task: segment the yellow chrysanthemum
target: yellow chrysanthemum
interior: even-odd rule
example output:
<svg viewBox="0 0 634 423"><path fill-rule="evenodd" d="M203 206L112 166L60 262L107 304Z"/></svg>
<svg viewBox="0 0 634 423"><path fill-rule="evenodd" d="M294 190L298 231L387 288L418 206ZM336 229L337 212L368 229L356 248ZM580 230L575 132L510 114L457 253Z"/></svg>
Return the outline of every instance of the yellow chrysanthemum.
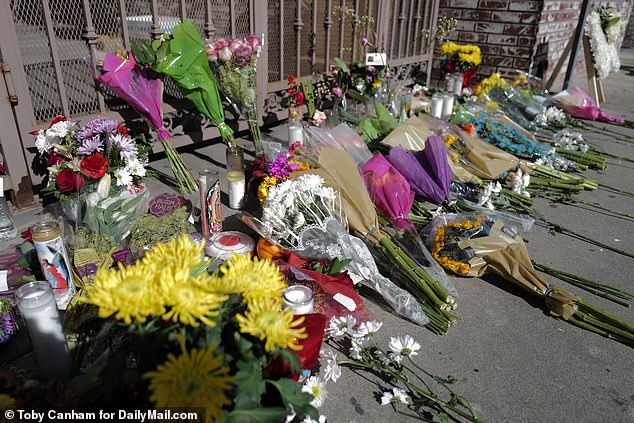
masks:
<svg viewBox="0 0 634 423"><path fill-rule="evenodd" d="M258 187L257 197L260 202L260 204L264 204L269 192L270 188L276 186L278 182L278 178L271 176L265 176L262 181Z"/></svg>
<svg viewBox="0 0 634 423"><path fill-rule="evenodd" d="M227 376L229 368L224 365L222 357L215 355L215 346L187 351L183 338L179 337L182 353L179 357L169 354L166 362L158 366L155 371L144 374L144 378L150 380L149 387L152 393L150 398L155 404L157 408L192 408L205 407L207 420L214 421L222 418L221 413L222 406L231 404L231 400L227 398L226 391L231 389L234 378Z"/></svg>
<svg viewBox="0 0 634 423"><path fill-rule="evenodd" d="M445 144L446 148L450 148L451 146L458 138L457 136L453 134L450 134L445 137Z"/></svg>
<svg viewBox="0 0 634 423"><path fill-rule="evenodd" d="M294 321L295 316L293 311L289 309L281 309L281 301L269 298L258 298L252 300L249 304L249 308L245 315L236 315L240 328L240 332L252 335L265 342L265 351L273 351L277 345L282 348L289 348L297 351L303 347L295 343L299 339L304 339L308 337L303 327L297 329L303 322L303 317Z"/></svg>
<svg viewBox="0 0 634 423"><path fill-rule="evenodd" d="M378 79L374 81L372 85L374 89L378 89L382 84L382 80Z"/></svg>
<svg viewBox="0 0 634 423"><path fill-rule="evenodd" d="M269 259L260 259L246 255L240 255L234 254L231 259L226 262L226 264L220 267L220 271L223 275L221 279L215 281L217 290L222 293L229 294L241 294L247 303L253 299L262 295L272 298L280 298L287 286L277 266Z"/></svg>
<svg viewBox="0 0 634 423"><path fill-rule="evenodd" d="M493 73L490 77L483 79L474 89L474 94L478 95L487 94L492 88L499 87L503 87L506 85L506 81L502 77L500 73Z"/></svg>
<svg viewBox="0 0 634 423"><path fill-rule="evenodd" d="M297 160L289 160L288 163L291 164L295 164L299 166L299 168L295 171L304 171L311 170L312 168L309 163Z"/></svg>
<svg viewBox="0 0 634 423"><path fill-rule="evenodd" d="M205 273L195 278L191 278L186 282L174 285L169 296L166 296L166 305L171 309L162 316L166 320L179 321L177 322L195 327L200 325L199 320L208 326L215 326L215 321L210 319L218 315L218 309L221 304L228 299L228 296L213 292L208 289L212 278Z"/></svg>
<svg viewBox="0 0 634 423"><path fill-rule="evenodd" d="M163 298L156 282L158 274L141 265L123 267L117 270L100 269L95 276L94 285L86 288L86 296L78 298L81 301L95 305L99 308L99 316L104 318L112 315L116 318L123 321L127 324L131 324L133 319L143 323L149 315L160 315L165 312Z"/></svg>
<svg viewBox="0 0 634 423"><path fill-rule="evenodd" d="M164 243L160 243L154 246L143 258L142 263L148 265L159 265L164 268L173 269L178 270L172 276L173 283L186 279L188 274L193 270L199 267L203 261L203 245L196 242L187 233L181 236Z"/></svg>
<svg viewBox="0 0 634 423"><path fill-rule="evenodd" d="M4 394L0 394L0 410L13 410L15 407L15 399L8 395Z"/></svg>
<svg viewBox="0 0 634 423"><path fill-rule="evenodd" d="M450 41L447 41L441 45L440 50L440 54L443 55L449 55L454 54L457 50L458 46L457 44Z"/></svg>

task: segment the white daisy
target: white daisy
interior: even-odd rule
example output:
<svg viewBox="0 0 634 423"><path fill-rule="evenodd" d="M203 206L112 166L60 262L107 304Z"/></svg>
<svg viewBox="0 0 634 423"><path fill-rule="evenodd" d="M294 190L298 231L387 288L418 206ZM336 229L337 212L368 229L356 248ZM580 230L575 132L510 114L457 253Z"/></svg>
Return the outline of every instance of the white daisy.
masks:
<svg viewBox="0 0 634 423"><path fill-rule="evenodd" d="M362 338L371 337L375 335L379 331L383 324L384 323L376 321L372 320L374 321L369 321L361 323L352 333L353 338Z"/></svg>
<svg viewBox="0 0 634 423"><path fill-rule="evenodd" d="M321 414L318 420L315 420L310 417L311 416L306 416L302 422L300 423L326 423L326 416L322 415Z"/></svg>
<svg viewBox="0 0 634 423"><path fill-rule="evenodd" d="M302 388L303 392L309 393L315 398L311 401L311 405L317 408L321 407L327 397L327 391L325 385L325 381L320 380L317 376L310 376Z"/></svg>
<svg viewBox="0 0 634 423"><path fill-rule="evenodd" d="M356 319L350 315L345 315L347 316L334 317L330 320L329 327L326 329L327 335L335 339L342 337L348 333L353 333L353 328L356 324Z"/></svg>
<svg viewBox="0 0 634 423"><path fill-rule="evenodd" d="M322 357L326 358L326 366L324 370L324 379L327 381L337 382L337 381L341 375L341 368L337 362L337 354L333 350L329 349L320 351Z"/></svg>
<svg viewBox="0 0 634 423"><path fill-rule="evenodd" d="M411 357L419 354L417 352L421 347L409 334L404 337L392 337L389 342L388 346L389 352L391 358L398 363L401 363L403 357Z"/></svg>
<svg viewBox="0 0 634 423"><path fill-rule="evenodd" d="M411 404L411 398L406 394L404 390L394 387L392 392L384 392L381 398L381 405L404 403L402 404Z"/></svg>
<svg viewBox="0 0 634 423"><path fill-rule="evenodd" d="M137 159L134 159L127 161L126 168L131 175L134 176L140 177L144 177L146 173L146 171L145 167L143 163Z"/></svg>
<svg viewBox="0 0 634 423"><path fill-rule="evenodd" d="M132 184L132 176L126 168L115 170L114 175L117 182L117 186L121 186L130 187Z"/></svg>

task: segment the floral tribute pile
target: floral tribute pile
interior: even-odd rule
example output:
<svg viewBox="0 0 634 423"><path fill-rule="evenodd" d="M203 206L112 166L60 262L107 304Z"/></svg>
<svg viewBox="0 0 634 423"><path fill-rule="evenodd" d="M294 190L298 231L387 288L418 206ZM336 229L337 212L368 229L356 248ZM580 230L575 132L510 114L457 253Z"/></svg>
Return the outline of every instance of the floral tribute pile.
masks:
<svg viewBox="0 0 634 423"><path fill-rule="evenodd" d="M345 376L345 367L378 375L377 405L390 405L395 412L424 421L479 421L469 401L454 390L455 378L432 375L423 365L423 336L452 335L452 326L460 324L460 294L450 277L480 277L491 272L538 298L553 317L628 346L634 346L634 324L592 305L566 285L628 306L634 295L621 289L532 261L525 241L535 223L617 254L634 257L633 253L546 220L534 205L534 197L572 204L579 203L626 218L634 217L581 199L582 191L604 189L613 194L634 196L623 188L606 186L584 175L588 169L605 170L612 159L633 160L600 152L585 136L592 132L606 132L625 142L625 135L587 121L620 125L626 122L598 108L579 87L551 96L536 77L518 71L507 79L497 72L479 81L471 81L483 58L477 45L460 45L446 39L456 22L443 18L436 29L419 34L429 46L438 40L447 72L466 74L455 95L406 86L368 34L356 48L381 62L357 61L348 48L320 81L288 75L289 141L261 139L255 98L256 62L262 39L254 36L203 42L193 22L183 22L168 36L134 48L134 53L107 57L99 80L132 106L157 131L175 171L181 194L199 189L185 163L168 144L160 112L160 75L171 77L204 116L215 123L228 146L234 147L233 131L225 122L223 100L248 119L257 158L248 165L253 207L239 214L243 232L257 233L257 246L230 257L214 251L214 237L201 238L201 223L196 221L196 205L181 195L166 193L150 198L144 182L154 175L147 166L151 145L114 120L101 118L84 123L61 116L35 134L39 160L47 164L47 192L63 203L75 225L70 251L75 266L78 292L64 316L66 337L73 341L73 368L68 380L52 381L21 373L0 380L0 401L34 407L205 409L206 421L325 422L319 409L326 404L329 385ZM363 302L369 298L410 323L411 334L382 336L383 323L372 319ZM340 5L335 15L368 31L373 19ZM2 302L2 341L13 342L13 303ZM603 35L614 39L618 19L608 8L599 11ZM429 114L440 97L449 104L442 120ZM223 246L236 247L247 235L231 233ZM313 295L296 302L288 293L298 289ZM34 259L33 247L24 249L24 262Z"/></svg>

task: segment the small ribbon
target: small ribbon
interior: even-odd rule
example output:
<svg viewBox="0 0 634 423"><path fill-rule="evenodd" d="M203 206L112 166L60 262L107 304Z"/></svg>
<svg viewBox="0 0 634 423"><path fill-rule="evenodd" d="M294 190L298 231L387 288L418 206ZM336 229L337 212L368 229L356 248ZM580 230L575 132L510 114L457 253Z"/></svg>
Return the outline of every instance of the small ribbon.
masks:
<svg viewBox="0 0 634 423"><path fill-rule="evenodd" d="M550 283L552 284L549 284L543 295L544 300L550 293L554 287L554 284Z"/></svg>
<svg viewBox="0 0 634 423"><path fill-rule="evenodd" d="M376 225L374 226L366 233L364 237L364 241L368 239L368 238L371 234L373 232L378 229L377 228Z"/></svg>

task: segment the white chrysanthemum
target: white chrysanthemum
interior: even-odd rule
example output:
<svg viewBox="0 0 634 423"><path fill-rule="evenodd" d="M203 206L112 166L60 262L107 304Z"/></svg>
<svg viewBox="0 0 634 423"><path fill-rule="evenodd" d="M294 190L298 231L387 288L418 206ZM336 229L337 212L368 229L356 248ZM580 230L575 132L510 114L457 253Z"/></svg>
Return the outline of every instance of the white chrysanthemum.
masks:
<svg viewBox="0 0 634 423"><path fill-rule="evenodd" d="M296 179L302 190L309 191L313 191L323 186L324 182L323 178L321 176L313 174L306 174Z"/></svg>
<svg viewBox="0 0 634 423"><path fill-rule="evenodd" d="M492 202L492 197L500 192L502 188L500 183L496 181L497 182L489 182L484 188L479 195L477 205L483 207L493 210L494 206Z"/></svg>
<svg viewBox="0 0 634 423"><path fill-rule="evenodd" d="M334 317L329 321L329 326L326 330L327 335L335 339L342 337L347 334L352 334L353 328L356 324L356 319L350 315Z"/></svg>
<svg viewBox="0 0 634 423"><path fill-rule="evenodd" d="M411 357L419 354L417 352L421 347L409 334L404 337L392 337L389 342L388 346L389 354L392 359L398 363L401 363L404 357Z"/></svg>
<svg viewBox="0 0 634 423"><path fill-rule="evenodd" d="M341 368L337 362L337 354L332 349L328 348L327 350L320 350L321 357L326 359L326 365L324 369L324 380L327 381L337 382L337 381L341 375Z"/></svg>
<svg viewBox="0 0 634 423"><path fill-rule="evenodd" d="M384 392L381 398L381 405L404 403L402 404L411 404L411 400L409 396L405 392L405 391L399 388L394 387L392 392Z"/></svg>
<svg viewBox="0 0 634 423"><path fill-rule="evenodd" d="M126 168L128 171L132 176L143 177L146 175L146 169L144 165L141 161L137 159L135 159L127 161Z"/></svg>
<svg viewBox="0 0 634 423"><path fill-rule="evenodd" d="M117 182L117 186L121 186L130 187L132 184L132 176L129 171L125 168L115 170L114 175Z"/></svg>
<svg viewBox="0 0 634 423"><path fill-rule="evenodd" d="M594 65L599 79L605 79L611 72L617 72L620 68L620 62L619 55L614 42L610 42L603 31L601 24L601 18L598 11L593 10L588 16L586 21L585 32L589 38L592 53L594 57Z"/></svg>
<svg viewBox="0 0 634 423"><path fill-rule="evenodd" d="M520 168L515 173L511 175L510 180L510 185L513 192L521 195L525 197L530 197L530 193L527 190L528 186L530 183L530 174L523 172Z"/></svg>
<svg viewBox="0 0 634 423"><path fill-rule="evenodd" d="M311 401L311 405L317 408L321 407L327 397L326 383L315 376L310 376L307 380L303 386L302 389L303 392L309 393L315 398Z"/></svg>
<svg viewBox="0 0 634 423"><path fill-rule="evenodd" d="M108 141L119 149L121 159L122 159L128 162L131 161L136 160L138 156L138 152L137 147L133 139L130 137L121 133L109 134Z"/></svg>
<svg viewBox="0 0 634 423"><path fill-rule="evenodd" d="M56 123L46 130L46 136L49 138L56 138L61 139L65 137L70 133L72 128L76 125L76 122L67 120L65 121L60 121Z"/></svg>
<svg viewBox="0 0 634 423"><path fill-rule="evenodd" d="M44 130L39 130L35 141L35 145L37 149L39 154L43 154L49 152L53 145L53 144L49 142L48 138L47 138Z"/></svg>

